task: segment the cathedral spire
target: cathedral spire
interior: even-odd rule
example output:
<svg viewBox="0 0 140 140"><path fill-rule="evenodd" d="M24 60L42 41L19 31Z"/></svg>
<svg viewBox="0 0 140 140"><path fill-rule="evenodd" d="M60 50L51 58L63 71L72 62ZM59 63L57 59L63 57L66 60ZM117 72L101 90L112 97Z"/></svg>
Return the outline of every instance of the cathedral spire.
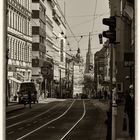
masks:
<svg viewBox="0 0 140 140"><path fill-rule="evenodd" d="M91 44L90 37L90 33L89 31L89 36L88 49L88 53L91 53Z"/></svg>
<svg viewBox="0 0 140 140"><path fill-rule="evenodd" d="M89 39L88 46L88 50L86 56L86 64L85 73L91 73L93 70L93 55L91 51L91 40L90 35L91 35L89 32Z"/></svg>

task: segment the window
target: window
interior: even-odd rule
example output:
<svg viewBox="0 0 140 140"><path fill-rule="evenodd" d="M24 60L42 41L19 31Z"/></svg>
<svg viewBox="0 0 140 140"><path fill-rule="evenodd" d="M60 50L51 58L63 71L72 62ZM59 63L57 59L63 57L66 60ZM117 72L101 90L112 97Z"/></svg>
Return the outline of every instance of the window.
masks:
<svg viewBox="0 0 140 140"><path fill-rule="evenodd" d="M21 43L19 40L18 49L19 53L18 54L18 58L19 56L18 60L21 60L21 45L20 47Z"/></svg>
<svg viewBox="0 0 140 140"><path fill-rule="evenodd" d="M14 16L15 16L13 12L13 26L12 26L14 29L14 23L15 21Z"/></svg>
<svg viewBox="0 0 140 140"><path fill-rule="evenodd" d="M21 46L21 60L24 61L24 43L22 43Z"/></svg>
<svg viewBox="0 0 140 140"><path fill-rule="evenodd" d="M63 45L63 39L61 39L60 44L60 61L63 62L63 48L64 50Z"/></svg>
<svg viewBox="0 0 140 140"><path fill-rule="evenodd" d="M11 59L15 58L14 57L14 39L11 39Z"/></svg>
<svg viewBox="0 0 140 140"><path fill-rule="evenodd" d="M24 28L25 22L23 17L22 19L22 24L21 22L22 26L22 31L20 32L25 33L24 31Z"/></svg>
<svg viewBox="0 0 140 140"><path fill-rule="evenodd" d="M39 3L39 0L32 0L33 3Z"/></svg>
<svg viewBox="0 0 140 140"><path fill-rule="evenodd" d="M14 59L17 59L17 44L18 46L17 41L15 41L14 48Z"/></svg>
<svg viewBox="0 0 140 140"><path fill-rule="evenodd" d="M32 35L38 35L39 33L39 27L37 26L32 26Z"/></svg>
<svg viewBox="0 0 140 140"><path fill-rule="evenodd" d="M36 19L39 18L39 10L32 10L32 18Z"/></svg>
<svg viewBox="0 0 140 140"><path fill-rule="evenodd" d="M10 37L9 38L9 58L11 58L11 49L12 41Z"/></svg>
<svg viewBox="0 0 140 140"><path fill-rule="evenodd" d="M17 14L15 14L15 28L17 31L17 23L18 25L17 21L18 22L17 18Z"/></svg>
<svg viewBox="0 0 140 140"><path fill-rule="evenodd" d="M21 28L22 24L21 23L21 17L19 17L19 21L20 29L20 33L22 31Z"/></svg>

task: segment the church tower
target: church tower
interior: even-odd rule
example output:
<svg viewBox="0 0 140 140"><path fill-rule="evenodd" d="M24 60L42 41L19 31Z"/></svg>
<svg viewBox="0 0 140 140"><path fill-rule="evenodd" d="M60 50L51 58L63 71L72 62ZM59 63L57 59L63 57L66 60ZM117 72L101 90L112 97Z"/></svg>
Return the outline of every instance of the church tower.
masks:
<svg viewBox="0 0 140 140"><path fill-rule="evenodd" d="M90 33L89 34L89 38L88 47L88 51L86 55L86 64L85 73L92 73L93 71L93 55L91 51L91 46Z"/></svg>

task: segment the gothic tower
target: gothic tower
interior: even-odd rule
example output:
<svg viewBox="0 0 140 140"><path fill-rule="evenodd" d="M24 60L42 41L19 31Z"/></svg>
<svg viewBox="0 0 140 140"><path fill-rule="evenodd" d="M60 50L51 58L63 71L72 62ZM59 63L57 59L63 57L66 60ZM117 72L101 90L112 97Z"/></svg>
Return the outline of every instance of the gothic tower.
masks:
<svg viewBox="0 0 140 140"><path fill-rule="evenodd" d="M85 65L86 69L85 67L85 73L92 73L93 71L93 55L91 51L91 46L90 33L89 34L89 38L88 47L88 51L86 55L86 67Z"/></svg>

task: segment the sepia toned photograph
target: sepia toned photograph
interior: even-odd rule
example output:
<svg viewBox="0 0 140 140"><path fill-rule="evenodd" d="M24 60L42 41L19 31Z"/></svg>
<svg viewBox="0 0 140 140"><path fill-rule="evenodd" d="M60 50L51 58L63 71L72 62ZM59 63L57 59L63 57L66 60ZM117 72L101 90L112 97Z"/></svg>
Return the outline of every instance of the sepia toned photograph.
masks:
<svg viewBox="0 0 140 140"><path fill-rule="evenodd" d="M135 0L3 0L3 7L4 11L3 20L4 27L3 32L4 39L3 43L4 81L3 94L4 104L4 128L3 140L136 140L136 77L136 40L135 36L136 22Z"/></svg>

